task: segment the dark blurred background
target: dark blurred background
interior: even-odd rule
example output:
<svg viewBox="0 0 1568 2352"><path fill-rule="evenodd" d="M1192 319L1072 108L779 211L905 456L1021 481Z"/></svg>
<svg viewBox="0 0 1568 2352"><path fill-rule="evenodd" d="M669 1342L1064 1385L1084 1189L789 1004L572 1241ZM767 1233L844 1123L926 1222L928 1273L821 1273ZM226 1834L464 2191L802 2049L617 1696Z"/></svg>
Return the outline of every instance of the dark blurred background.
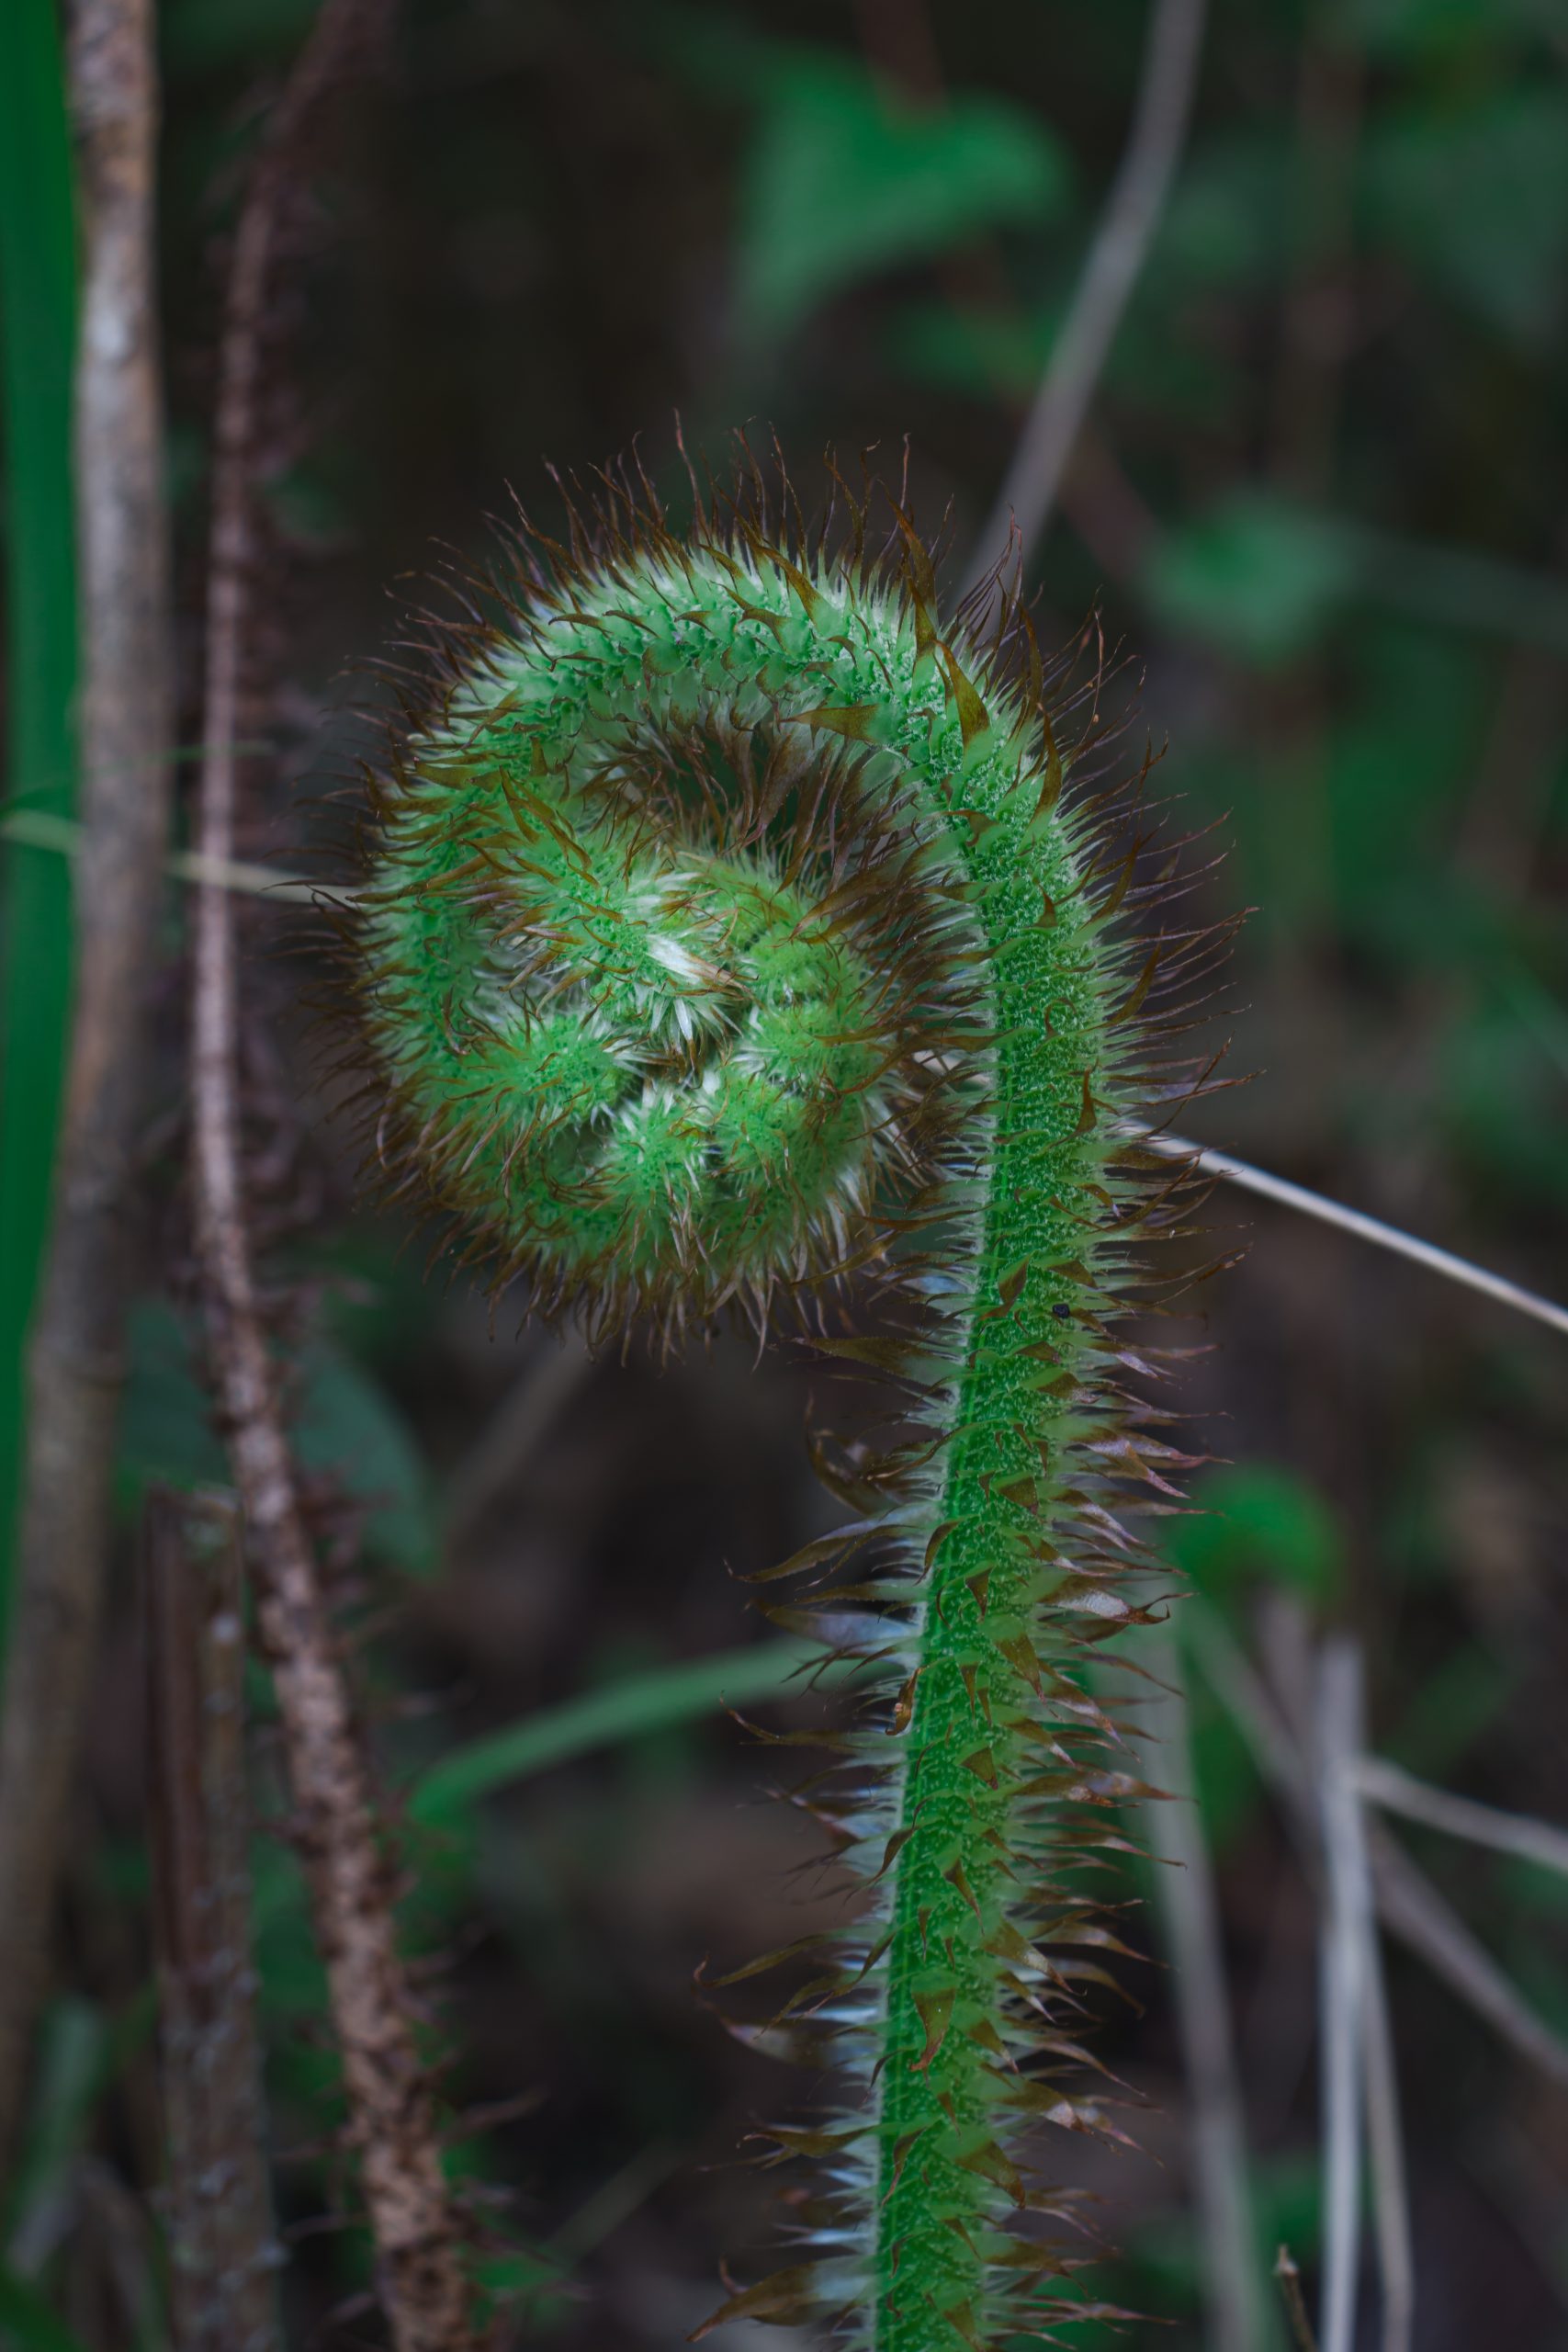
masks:
<svg viewBox="0 0 1568 2352"><path fill-rule="evenodd" d="M1203 902L1248 910L1214 1041L1245 1082L1194 1114L1203 1137L1561 1296L1568 1280L1568 23L1555 0L1215 0L1175 185L1032 571L1048 644L1098 611L1180 831L1211 827L1226 852ZM1133 0L412 0L389 72L346 111L322 197L293 364L306 426L272 490L279 758L246 854L328 865L341 838L353 671L440 559L480 554L511 486L547 529L562 509L544 465L583 469L637 441L677 499L673 417L719 460L733 425L777 436L808 504L828 447L897 472L925 525L945 518L956 578L1002 479L1085 259L1131 119L1148 13ZM742 1581L829 1524L802 1435L811 1381L788 1351L758 1361L742 1340L659 1370L639 1351L591 1366L572 1343L518 1329L524 1306L425 1272L428 1239L356 1198L354 1155L315 1070L304 1003L327 969L294 916L259 906L246 917L254 1084L277 1142L274 1269L310 1296L298 1422L310 1465L360 1502L361 1669L389 1784L479 1735L623 1684L626 1726L595 1751L536 1771L412 1835L412 1930L449 1955L437 1989L457 2106L530 2095L527 2111L472 2133L464 2161L498 2204L495 2278L525 2290L524 2337L566 2352L671 2352L719 2299L718 2262L755 2277L777 2185L729 2160L750 2117L795 2103L798 2086L693 1996L698 1965L735 1965L806 1930L808 1825L765 1799L773 1763L718 1707L641 1730L660 1671L764 1639ZM1235 1637L1256 1653L1332 1620L1364 1643L1371 1741L1427 1781L1530 1815L1568 1809L1562 1340L1314 1223L1217 1192L1207 1214L1219 1252L1247 1250L1192 1300L1183 1379L1206 1516L1173 1521L1169 1547ZM127 1544L99 1681L69 1894L70 1950L50 2013L12 2266L46 2283L89 2346L157 2343L156 2265L121 2208L154 2160L146 1994L145 1735L130 1532L140 1489L220 1475L190 1362L173 927L152 1218L123 1462ZM1568 2072L1530 2062L1416 1957L1389 1951L1425 2352L1568 2345ZM1191 1678L1201 1818L1215 1860L1261 2262L1286 2238L1310 2278L1319 2240L1315 1902L1254 1758L1199 1671ZM298 0L167 0L164 287L188 736L221 243L257 99L286 66L310 18ZM1062 2176L1092 2181L1120 2250L1101 2279L1151 2319L1114 2339L1134 2348L1201 2340L1188 2110L1168 1973L1129 1967L1142 2013L1108 2003L1103 2055L1148 2107L1134 2128L1145 2154L1063 2141ZM321 1992L286 1849L258 1846L262 1978L283 2221L309 2224L333 2204L321 2135ZM1399 1832L1546 2027L1568 2037L1568 1885L1546 1871L1419 1829ZM355 2233L299 2237L285 2278L300 2328L363 2280ZM724 2330L721 2352L805 2337Z"/></svg>

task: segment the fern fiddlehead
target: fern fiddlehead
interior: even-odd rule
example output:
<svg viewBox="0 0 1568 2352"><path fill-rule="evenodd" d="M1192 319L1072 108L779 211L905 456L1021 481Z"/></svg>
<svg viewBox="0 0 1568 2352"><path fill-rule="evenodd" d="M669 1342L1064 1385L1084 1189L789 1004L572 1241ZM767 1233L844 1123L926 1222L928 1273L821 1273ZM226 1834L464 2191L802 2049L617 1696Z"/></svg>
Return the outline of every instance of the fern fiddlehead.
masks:
<svg viewBox="0 0 1568 2352"><path fill-rule="evenodd" d="M1101 1753L1111 1734L1072 1667L1079 1645L1135 1617L1111 1481L1147 1475L1158 1441L1128 1435L1106 1373L1138 1182L1124 1132L1155 958L1137 974L1111 921L1132 869L1111 881L1089 795L1059 748L1031 633L1011 611L1012 669L938 625L931 559L896 505L891 556L868 557L858 509L834 554L748 492L677 538L649 496L616 487L570 550L527 540L503 615L445 632L439 689L411 715L377 793L372 875L356 933L382 1155L548 1310L577 1304L602 1330L649 1317L669 1336L735 1305L759 1318L852 1274L920 1305L913 1329L846 1337L819 1311L818 1345L906 1379L927 1428L853 1471L860 1519L803 1563L840 1647L865 1658L876 1690L868 1724L840 1742L847 1780L825 1807L869 1893L794 2015L812 2014L851 2078L843 2113L819 2131L777 2134L821 2163L812 2254L726 2307L777 2318L813 2303L874 2352L936 2352L1058 2309L1074 2260L1043 2229L1068 2207L1038 2176L1039 2125L1100 2128L1075 2082L1077 1991L1111 1936L1082 1891L1081 1869L1107 1838L1101 1808L1129 1786Z"/></svg>

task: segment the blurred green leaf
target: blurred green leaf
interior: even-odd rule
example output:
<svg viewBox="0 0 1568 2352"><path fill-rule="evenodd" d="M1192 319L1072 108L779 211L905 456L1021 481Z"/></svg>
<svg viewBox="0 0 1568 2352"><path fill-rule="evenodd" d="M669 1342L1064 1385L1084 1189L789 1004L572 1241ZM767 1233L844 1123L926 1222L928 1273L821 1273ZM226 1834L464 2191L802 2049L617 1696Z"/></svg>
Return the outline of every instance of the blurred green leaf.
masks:
<svg viewBox="0 0 1568 2352"><path fill-rule="evenodd" d="M1246 372L1215 340L1210 311L1198 300L1221 289L1263 286L1280 265L1285 235L1286 160L1278 143L1251 136L1215 140L1188 161L1161 228L1155 255L1108 364L1103 383L1119 414L1157 418L1168 430L1173 420L1190 418L1212 435L1238 400L1251 397ZM1038 384L1072 291L1078 256L1055 273L1043 299L1031 299L1023 309L963 310L943 301L910 301L889 322L886 341L891 363L913 380L985 400L1029 398Z"/></svg>
<svg viewBox="0 0 1568 2352"><path fill-rule="evenodd" d="M780 338L825 298L868 276L939 253L982 228L1050 219L1065 198L1068 172L1059 144L1043 123L1000 99L960 94L942 107L916 106L880 85L864 66L831 52L780 48L760 85L761 117L744 164L740 194L738 303L740 333L757 342Z"/></svg>
<svg viewBox="0 0 1568 2352"><path fill-rule="evenodd" d="M724 1704L815 1687L807 1678L820 1645L794 1638L779 1639L700 1659L679 1661L583 1694L491 1734L450 1753L425 1774L412 1794L411 1814L420 1821L441 1821L482 1795L592 1749L625 1741L721 1708ZM830 1679L839 1679L853 1666L838 1669Z"/></svg>
<svg viewBox="0 0 1568 2352"><path fill-rule="evenodd" d="M411 1576L429 1576L438 1563L439 1550L432 1483L412 1429L388 1394L353 1357L319 1340L307 1349L291 1434L302 1466L333 1476L367 1511L364 1537L370 1551Z"/></svg>
<svg viewBox="0 0 1568 2352"><path fill-rule="evenodd" d="M1335 904L1341 927L1360 944L1407 966L1413 949L1452 969L1458 935L1446 888L1456 797L1471 786L1481 747L1495 665L1483 655L1405 625L1376 622L1358 627L1346 648L1350 682L1329 749L1324 792Z"/></svg>
<svg viewBox="0 0 1568 2352"><path fill-rule="evenodd" d="M568 2316L565 2307L558 2313L552 2307L562 2303L570 2288L570 2266L546 2246L537 2248L519 2247L480 2256L474 2272L480 2285L494 2301L510 2306L527 2320L531 2329L552 2329Z"/></svg>
<svg viewBox="0 0 1568 2352"><path fill-rule="evenodd" d="M81 2341L65 2322L57 2315L38 2290L0 2262L0 2335L29 2352L85 2352Z"/></svg>
<svg viewBox="0 0 1568 2352"><path fill-rule="evenodd" d="M1499 1880L1509 1905L1568 1922L1568 1877L1540 1862L1522 1856L1507 1854L1498 1858ZM1555 1993L1560 2005L1565 1991L1560 1980Z"/></svg>
<svg viewBox="0 0 1568 2352"><path fill-rule="evenodd" d="M251 1906L253 1946L263 2011L273 2018L324 2014L326 2006L325 1976L313 1941L308 1894L299 1857L271 1834L253 1839L250 1857L252 1889Z"/></svg>
<svg viewBox="0 0 1568 2352"><path fill-rule="evenodd" d="M1280 276L1287 254L1290 156L1282 142L1251 131L1209 138L1186 158L1159 231L1148 275L1150 294L1223 288L1268 287Z"/></svg>
<svg viewBox="0 0 1568 2352"><path fill-rule="evenodd" d="M1252 1822L1264 1792L1252 1753L1231 1716L1201 1679L1189 1677L1189 1734L1194 1789L1208 1845L1216 1860L1223 1858Z"/></svg>
<svg viewBox="0 0 1568 2352"><path fill-rule="evenodd" d="M1523 967L1517 967L1505 982L1505 994L1509 1005L1564 1079L1568 1079L1568 1010L1557 997L1545 989Z"/></svg>
<svg viewBox="0 0 1568 2352"><path fill-rule="evenodd" d="M1447 1023L1438 1049L1438 1113L1453 1155L1506 1200L1536 1203L1559 1209L1568 1204L1568 1106L1562 1085L1543 1077L1540 1042L1507 1003L1466 1005Z"/></svg>
<svg viewBox="0 0 1568 2352"><path fill-rule="evenodd" d="M316 0L175 0L164 10L161 29L161 44L166 71L195 74L238 65L253 68L258 63L288 59L309 29L316 10Z"/></svg>
<svg viewBox="0 0 1568 2352"><path fill-rule="evenodd" d="M916 381L991 401L1000 392L1020 400L1032 392L1043 369L1059 315L1055 311L1029 316L961 311L943 301L913 301L900 306L888 323L885 341L891 362Z"/></svg>
<svg viewBox="0 0 1568 2352"><path fill-rule="evenodd" d="M118 1465L121 1485L135 1497L147 1484L161 1483L183 1491L229 1482L226 1457L214 1429L211 1405L197 1377L189 1335L179 1316L162 1300L143 1299L133 1304L127 1322L128 1373L121 1414Z"/></svg>
<svg viewBox="0 0 1568 2352"><path fill-rule="evenodd" d="M321 1339L305 1350L290 1423L296 1452L304 1469L332 1476L366 1511L365 1542L371 1553L412 1576L428 1575L440 1556L431 1482L412 1430L390 1398L354 1358ZM129 1335L129 1374L122 1416L119 1463L121 1484L133 1493L156 1481L182 1490L229 1481L228 1464L213 1426L212 1408L198 1377L189 1333L175 1312L161 1300L142 1300L131 1310Z"/></svg>
<svg viewBox="0 0 1568 2352"><path fill-rule="evenodd" d="M1336 525L1355 557L1359 592L1364 597L1447 629L1458 629L1568 651L1568 586L1554 573L1498 560L1478 550L1375 531L1345 521Z"/></svg>
<svg viewBox="0 0 1568 2352"><path fill-rule="evenodd" d="M1559 0L1345 0L1340 16L1346 33L1379 55L1414 59L1448 56L1466 51L1476 66L1506 43L1516 43L1532 34L1548 34L1562 24Z"/></svg>
<svg viewBox="0 0 1568 2352"><path fill-rule="evenodd" d="M40 2027L37 2078L27 2134L9 2199L6 2236L9 2257L26 2269L29 2224L62 2190L65 2175L80 2151L103 2080L110 2037L107 2021L98 2005L68 1994L52 2002Z"/></svg>
<svg viewBox="0 0 1568 2352"><path fill-rule="evenodd" d="M1420 1777L1438 1783L1450 1778L1472 1745L1496 1719L1517 1685L1517 1675L1481 1647L1471 1644L1453 1651L1441 1664L1425 1675L1394 1728L1379 1742L1382 1753Z"/></svg>
<svg viewBox="0 0 1568 2352"><path fill-rule="evenodd" d="M1354 587L1358 565L1353 544L1336 525L1259 492L1243 491L1168 535L1154 549L1143 584L1150 604L1167 626L1213 641L1241 658L1266 664L1282 662L1304 650L1323 630L1334 609Z"/></svg>
<svg viewBox="0 0 1568 2352"><path fill-rule="evenodd" d="M1373 127L1366 170L1371 228L1439 289L1520 345L1541 346L1562 324L1568 280L1568 98L1556 87L1484 91L1461 110L1422 105Z"/></svg>
<svg viewBox="0 0 1568 2352"><path fill-rule="evenodd" d="M1293 1470L1260 1461L1213 1472L1193 1486L1194 1513L1168 1521L1168 1550L1205 1597L1224 1604L1235 1599L1247 1582L1258 1578L1287 1587L1315 1604L1332 1597L1343 1566L1343 1543L1337 1518L1318 1490Z"/></svg>
<svg viewBox="0 0 1568 2352"><path fill-rule="evenodd" d="M1167 627L1207 639L1239 658L1266 666L1301 656L1321 637L1339 609L1351 602L1383 606L1444 630L1456 630L1568 650L1568 590L1552 573L1499 560L1472 549L1382 532L1347 516L1309 510L1250 486L1235 492L1169 531L1152 548L1142 584L1151 607Z"/></svg>

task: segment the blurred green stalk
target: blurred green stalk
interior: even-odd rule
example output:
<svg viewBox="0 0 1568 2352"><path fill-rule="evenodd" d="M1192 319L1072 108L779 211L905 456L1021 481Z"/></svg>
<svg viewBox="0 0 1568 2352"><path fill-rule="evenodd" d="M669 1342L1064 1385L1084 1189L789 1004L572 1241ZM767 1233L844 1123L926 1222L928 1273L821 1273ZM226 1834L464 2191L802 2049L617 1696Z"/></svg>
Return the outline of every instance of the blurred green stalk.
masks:
<svg viewBox="0 0 1568 2352"><path fill-rule="evenodd" d="M820 1644L785 1637L659 1668L581 1695L449 1753L416 1783L410 1801L411 1816L424 1823L438 1823L483 1795L592 1749L611 1746L716 1711L727 1704L805 1691L824 1682L838 1683L854 1670L854 1660L835 1660L824 1669L813 1670L823 1656Z"/></svg>
<svg viewBox="0 0 1568 2352"><path fill-rule="evenodd" d="M28 2280L20 2277L6 2264L0 2261L0 2326L15 2344L24 2347L24 2352L85 2352L80 2338L58 2317L39 2290ZM24 0L4 0L0 11L3 15L5 6L24 6ZM4 46L0 43L0 57L4 56Z"/></svg>
<svg viewBox="0 0 1568 2352"><path fill-rule="evenodd" d="M76 271L72 165L61 42L53 0L0 0L0 432L4 454L8 710L6 804L69 818L73 803L76 620L71 441ZM0 845L0 1638L8 1614L23 1440L27 1337L46 1235L73 974L69 862L46 850L13 843Z"/></svg>

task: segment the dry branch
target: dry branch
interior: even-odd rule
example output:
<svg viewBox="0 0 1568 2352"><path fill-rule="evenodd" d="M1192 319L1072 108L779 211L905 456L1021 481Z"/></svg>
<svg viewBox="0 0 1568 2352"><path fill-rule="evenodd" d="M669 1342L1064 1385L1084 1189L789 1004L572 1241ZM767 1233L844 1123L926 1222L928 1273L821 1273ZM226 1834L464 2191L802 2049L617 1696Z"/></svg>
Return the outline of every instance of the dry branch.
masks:
<svg viewBox="0 0 1568 2352"><path fill-rule="evenodd" d="M238 1077L235 930L230 892L209 881L198 890L193 990L194 1192L209 1346L257 1589L259 1631L273 1668L295 1815L342 2064L351 2143L356 2148L377 2258L378 2288L399 2352L457 2352L471 2341L469 2294L451 2200L443 2175L435 2104L414 2031L412 2001L396 1942L392 1871L378 1825L367 1766L287 1445L276 1378L258 1313L243 1193ZM306 130L321 99L345 75L366 29L384 12L371 0L326 0L264 138L239 223L225 307L216 428L197 853L224 865L233 857L239 765L239 713L256 557L255 471L266 313L278 243Z"/></svg>
<svg viewBox="0 0 1568 2352"><path fill-rule="evenodd" d="M1288 2247L1281 2245L1278 2251L1273 2275L1278 2283L1293 2339L1299 2352L1319 2352L1302 2292L1300 2270Z"/></svg>
<svg viewBox="0 0 1568 2352"><path fill-rule="evenodd" d="M110 1529L110 1476L118 1413L149 973L153 956L169 806L168 597L153 239L157 106L152 0L74 0L70 21L70 89L79 133L83 289L76 374L74 439L83 656L82 819L74 891L77 972L53 1221L30 1353L28 1422L16 1606L0 1717L0 2160L13 2145L40 2001L85 1696L95 1656Z"/></svg>
<svg viewBox="0 0 1568 2352"><path fill-rule="evenodd" d="M280 2344L275 2279L277 2253L271 2224L250 1942L249 1805L244 1748L243 1575L238 1510L224 1495L182 1500L158 1494L148 1508L145 1597L152 1765L150 1798L162 2045L173 2335L179 2352L271 2352Z"/></svg>

